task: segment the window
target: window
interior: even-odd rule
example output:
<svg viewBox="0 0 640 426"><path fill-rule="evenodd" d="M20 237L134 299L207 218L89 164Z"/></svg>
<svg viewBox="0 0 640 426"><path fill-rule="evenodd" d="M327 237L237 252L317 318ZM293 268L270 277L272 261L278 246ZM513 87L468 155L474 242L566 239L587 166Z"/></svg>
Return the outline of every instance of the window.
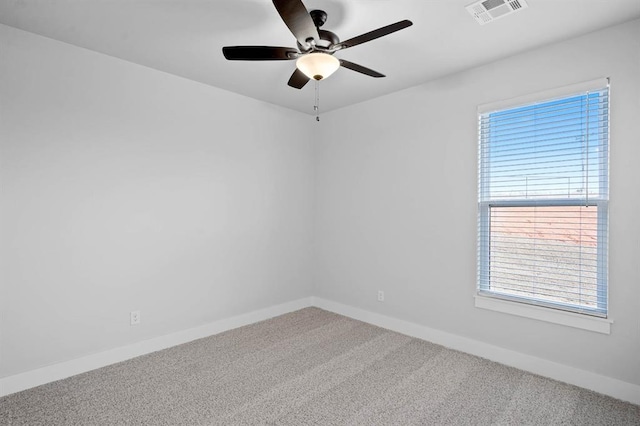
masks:
<svg viewBox="0 0 640 426"><path fill-rule="evenodd" d="M536 95L534 99L510 101L479 107L478 290L479 295L602 317L607 317L607 264L608 214L609 90L607 79L558 90L553 94Z"/></svg>

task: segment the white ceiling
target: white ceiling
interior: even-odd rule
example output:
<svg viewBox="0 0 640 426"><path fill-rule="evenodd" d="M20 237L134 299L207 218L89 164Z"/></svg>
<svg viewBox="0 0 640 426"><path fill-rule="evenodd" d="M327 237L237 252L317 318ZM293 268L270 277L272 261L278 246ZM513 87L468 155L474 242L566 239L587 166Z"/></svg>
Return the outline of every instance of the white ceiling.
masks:
<svg viewBox="0 0 640 426"><path fill-rule="evenodd" d="M295 46L295 40L269 0L0 0L0 23L21 29L278 105L313 114L314 84L308 84L301 90L291 88L286 84L295 66L295 61L255 62L226 61L220 49L226 45L254 45ZM375 79L343 68L320 84L321 110L325 112L389 93L539 46L559 41L640 17L640 0L528 0L529 8L480 27L464 8L471 0L303 0L308 10L323 9L330 15L323 28L334 32L344 40L403 19L413 20L413 26L382 38L336 53L336 55L386 74L387 78Z"/></svg>

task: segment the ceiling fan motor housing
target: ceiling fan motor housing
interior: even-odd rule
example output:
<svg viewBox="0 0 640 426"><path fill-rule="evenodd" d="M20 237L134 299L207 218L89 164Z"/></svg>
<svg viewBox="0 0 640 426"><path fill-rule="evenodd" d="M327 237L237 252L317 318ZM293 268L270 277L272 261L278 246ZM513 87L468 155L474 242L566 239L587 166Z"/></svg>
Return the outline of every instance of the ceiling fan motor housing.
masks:
<svg viewBox="0 0 640 426"><path fill-rule="evenodd" d="M298 42L298 47L301 52L307 52L320 47L320 50L327 49L334 45L339 43L340 41L339 37L331 31L320 29L321 26L323 26L327 19L327 12L320 10L311 10L309 13L317 29L320 40L316 41L315 45L309 44L308 46L304 46Z"/></svg>
<svg viewBox="0 0 640 426"><path fill-rule="evenodd" d="M318 29L320 40L315 43L315 46L311 45L306 48L298 42L298 47L301 52L306 52L312 50L316 48L320 48L320 50L328 49L332 46L339 43L340 41L339 37L334 33L330 31Z"/></svg>

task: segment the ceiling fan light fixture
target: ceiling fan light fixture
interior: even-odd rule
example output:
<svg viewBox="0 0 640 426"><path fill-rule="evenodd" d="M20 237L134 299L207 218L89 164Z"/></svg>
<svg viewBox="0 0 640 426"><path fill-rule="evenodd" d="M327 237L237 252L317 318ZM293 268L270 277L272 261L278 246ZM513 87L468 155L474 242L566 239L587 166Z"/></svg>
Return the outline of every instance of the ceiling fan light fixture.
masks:
<svg viewBox="0 0 640 426"><path fill-rule="evenodd" d="M338 59L330 54L318 52L315 52L304 55L297 59L296 65L299 70L311 79L319 80L327 78L332 74L340 67L340 63Z"/></svg>

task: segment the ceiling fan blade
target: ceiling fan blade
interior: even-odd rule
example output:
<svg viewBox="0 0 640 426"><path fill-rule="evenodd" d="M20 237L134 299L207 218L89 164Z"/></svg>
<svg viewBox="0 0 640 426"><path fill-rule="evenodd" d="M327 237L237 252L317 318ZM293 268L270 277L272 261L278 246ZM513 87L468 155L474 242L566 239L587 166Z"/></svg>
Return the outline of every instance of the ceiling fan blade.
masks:
<svg viewBox="0 0 640 426"><path fill-rule="evenodd" d="M378 78L385 77L385 75L373 70L357 64L341 59L340 61L340 65L345 68L373 77Z"/></svg>
<svg viewBox="0 0 640 426"><path fill-rule="evenodd" d="M227 46L222 48L225 59L232 60L263 61L268 60L289 60L297 58L300 54L297 49L286 47L258 46Z"/></svg>
<svg viewBox="0 0 640 426"><path fill-rule="evenodd" d="M273 3L284 22L302 46L306 48L310 39L319 41L320 39L317 29L309 13L303 3L299 0L273 0Z"/></svg>
<svg viewBox="0 0 640 426"><path fill-rule="evenodd" d="M332 47L336 50L339 50L348 48L373 40L403 29L414 24L408 20L403 20L377 29L342 42L339 43Z"/></svg>
<svg viewBox="0 0 640 426"><path fill-rule="evenodd" d="M294 72L290 78L288 82L288 85L294 88L300 89L306 85L309 80L309 78L302 72L297 68L296 68Z"/></svg>

